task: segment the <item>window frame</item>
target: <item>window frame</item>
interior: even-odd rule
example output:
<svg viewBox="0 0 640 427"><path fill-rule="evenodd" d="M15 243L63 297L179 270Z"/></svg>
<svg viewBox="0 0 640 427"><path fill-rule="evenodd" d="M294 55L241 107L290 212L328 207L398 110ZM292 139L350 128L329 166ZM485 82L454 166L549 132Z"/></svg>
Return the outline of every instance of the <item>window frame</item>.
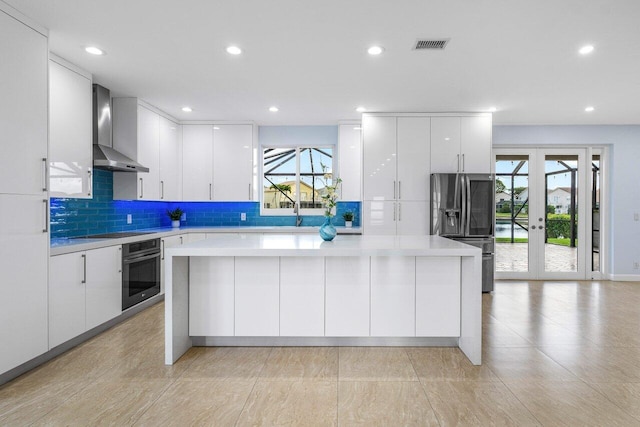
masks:
<svg viewBox="0 0 640 427"><path fill-rule="evenodd" d="M271 208L267 209L263 206L265 202L264 197L265 193L264 188L264 155L266 149L294 149L296 166L295 169L295 197L291 198L299 205L298 214L302 216L324 216L324 208L302 208L300 203L301 201L301 193L300 189L301 181L300 169L301 165L301 150L306 149L327 149L331 150L331 164L327 165L335 178L337 178L336 170L337 160L337 146L333 144L270 144L260 146L259 157L259 176L260 182L259 186L260 190L259 199L261 216L295 216L294 208Z"/></svg>

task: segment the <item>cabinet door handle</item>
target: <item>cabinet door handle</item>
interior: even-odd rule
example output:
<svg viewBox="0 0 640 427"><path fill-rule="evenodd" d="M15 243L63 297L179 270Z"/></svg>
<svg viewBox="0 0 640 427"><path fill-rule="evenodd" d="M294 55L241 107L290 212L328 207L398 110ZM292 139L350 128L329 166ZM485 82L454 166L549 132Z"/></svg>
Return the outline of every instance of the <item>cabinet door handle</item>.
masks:
<svg viewBox="0 0 640 427"><path fill-rule="evenodd" d="M460 154L457 154L457 172L460 172Z"/></svg>
<svg viewBox="0 0 640 427"><path fill-rule="evenodd" d="M393 184L393 198L396 199L396 182L394 179Z"/></svg>
<svg viewBox="0 0 640 427"><path fill-rule="evenodd" d="M119 252L122 252L122 248L121 246L118 248ZM122 273L122 269L120 268L118 271L118 273ZM120 261L122 258L122 255L120 255ZM120 265L122 265L121 260L120 263Z"/></svg>
<svg viewBox="0 0 640 427"><path fill-rule="evenodd" d="M395 223L396 219L396 205L394 202L393 209L393 220Z"/></svg>
<svg viewBox="0 0 640 427"><path fill-rule="evenodd" d="M42 191L45 192L48 190L48 186L47 167L47 158L42 158L43 172L42 177L43 175L43 184Z"/></svg>
<svg viewBox="0 0 640 427"><path fill-rule="evenodd" d="M143 198L143 178L141 178L143 177L139 178L140 186L140 198Z"/></svg>
<svg viewBox="0 0 640 427"><path fill-rule="evenodd" d="M47 233L49 230L49 210L48 201L47 199L43 199L44 215L44 222L43 233Z"/></svg>
<svg viewBox="0 0 640 427"><path fill-rule="evenodd" d="M92 185L93 187L92 180L92 170L88 170L88 183L89 185L88 196L91 196L92 192Z"/></svg>
<svg viewBox="0 0 640 427"><path fill-rule="evenodd" d="M398 181L398 199L401 199L401 181Z"/></svg>
<svg viewBox="0 0 640 427"><path fill-rule="evenodd" d="M398 221L401 221L401 203L398 203Z"/></svg>
<svg viewBox="0 0 640 427"><path fill-rule="evenodd" d="M160 191L161 189L161 199L164 199L164 181L160 181L161 186Z"/></svg>
<svg viewBox="0 0 640 427"><path fill-rule="evenodd" d="M163 261L165 258L165 241L163 240L161 240L161 249L162 253L161 258Z"/></svg>
<svg viewBox="0 0 640 427"><path fill-rule="evenodd" d="M180 236L180 243L182 246L183 242L183 236Z"/></svg>
<svg viewBox="0 0 640 427"><path fill-rule="evenodd" d="M86 260L86 254L82 254L81 256L83 259L83 278L81 282L81 283L86 284L87 273Z"/></svg>
<svg viewBox="0 0 640 427"><path fill-rule="evenodd" d="M210 183L209 186L209 200L212 200L212 183Z"/></svg>
<svg viewBox="0 0 640 427"><path fill-rule="evenodd" d="M462 154L461 169L462 172L466 171L465 170L465 154Z"/></svg>

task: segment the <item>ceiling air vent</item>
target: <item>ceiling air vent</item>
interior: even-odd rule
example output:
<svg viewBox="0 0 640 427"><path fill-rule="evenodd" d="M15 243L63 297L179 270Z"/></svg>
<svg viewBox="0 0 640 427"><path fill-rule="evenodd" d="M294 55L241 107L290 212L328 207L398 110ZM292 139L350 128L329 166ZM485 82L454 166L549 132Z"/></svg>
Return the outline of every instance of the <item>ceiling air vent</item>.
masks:
<svg viewBox="0 0 640 427"><path fill-rule="evenodd" d="M415 50L440 50L444 49L450 40L449 37L445 39L418 39L415 44L413 48Z"/></svg>

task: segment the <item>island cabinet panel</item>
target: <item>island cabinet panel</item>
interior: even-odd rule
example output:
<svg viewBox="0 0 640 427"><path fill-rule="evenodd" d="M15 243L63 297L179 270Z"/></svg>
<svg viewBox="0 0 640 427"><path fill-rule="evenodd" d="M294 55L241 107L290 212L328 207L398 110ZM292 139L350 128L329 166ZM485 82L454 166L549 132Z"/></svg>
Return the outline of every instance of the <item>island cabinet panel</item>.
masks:
<svg viewBox="0 0 640 427"><path fill-rule="evenodd" d="M310 257L281 257L280 262L280 336L324 336L324 258Z"/></svg>
<svg viewBox="0 0 640 427"><path fill-rule="evenodd" d="M189 296L189 335L196 336L234 336L234 257L191 257L189 267L189 281L190 285Z"/></svg>
<svg viewBox="0 0 640 427"><path fill-rule="evenodd" d="M236 257L235 262L235 336L279 336L279 257Z"/></svg>
<svg viewBox="0 0 640 427"><path fill-rule="evenodd" d="M386 337L406 337L415 336L415 257L371 257L371 336Z"/></svg>
<svg viewBox="0 0 640 427"><path fill-rule="evenodd" d="M326 295L325 300L325 336L334 337L362 337L370 335L370 257L326 257L325 264Z"/></svg>
<svg viewBox="0 0 640 427"><path fill-rule="evenodd" d="M455 337L460 336L460 317L461 291L460 287L461 273L460 257L416 257L416 335L427 337Z"/></svg>

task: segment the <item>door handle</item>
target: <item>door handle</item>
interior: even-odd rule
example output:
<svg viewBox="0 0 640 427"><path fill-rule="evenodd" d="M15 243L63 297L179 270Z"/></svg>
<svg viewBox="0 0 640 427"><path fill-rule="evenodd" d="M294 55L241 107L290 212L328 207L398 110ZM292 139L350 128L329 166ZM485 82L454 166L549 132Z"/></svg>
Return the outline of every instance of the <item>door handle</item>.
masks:
<svg viewBox="0 0 640 427"><path fill-rule="evenodd" d="M398 221L401 221L401 203L398 203Z"/></svg>
<svg viewBox="0 0 640 427"><path fill-rule="evenodd" d="M162 254L161 259L164 260L165 258L164 251L165 253L165 244L164 240L161 240L161 248Z"/></svg>
<svg viewBox="0 0 640 427"><path fill-rule="evenodd" d="M394 179L393 184L393 198L396 199L396 182Z"/></svg>
<svg viewBox="0 0 640 427"><path fill-rule="evenodd" d="M143 178L141 177L139 178L140 186L140 198L143 198Z"/></svg>
<svg viewBox="0 0 640 427"><path fill-rule="evenodd" d="M88 170L88 183L89 185L88 196L91 196L92 194L92 170Z"/></svg>
<svg viewBox="0 0 640 427"><path fill-rule="evenodd" d="M43 175L43 182L42 191L45 192L48 190L48 186L47 167L47 158L42 158L43 172L42 177Z"/></svg>
<svg viewBox="0 0 640 427"><path fill-rule="evenodd" d="M393 220L395 223L396 219L396 205L394 202L393 209Z"/></svg>
<svg viewBox="0 0 640 427"><path fill-rule="evenodd" d="M457 172L460 172L460 154L457 154Z"/></svg>
<svg viewBox="0 0 640 427"><path fill-rule="evenodd" d="M461 171L464 172L465 170L465 154L462 154Z"/></svg>
<svg viewBox="0 0 640 427"><path fill-rule="evenodd" d="M398 199L401 199L401 181L398 181Z"/></svg>
<svg viewBox="0 0 640 427"><path fill-rule="evenodd" d="M81 283L86 284L87 276L86 258L86 254L82 254L81 256L83 260L83 278L81 282Z"/></svg>
<svg viewBox="0 0 640 427"><path fill-rule="evenodd" d="M43 233L47 233L49 230L49 210L48 201L47 199L43 199L44 213L44 222Z"/></svg>

